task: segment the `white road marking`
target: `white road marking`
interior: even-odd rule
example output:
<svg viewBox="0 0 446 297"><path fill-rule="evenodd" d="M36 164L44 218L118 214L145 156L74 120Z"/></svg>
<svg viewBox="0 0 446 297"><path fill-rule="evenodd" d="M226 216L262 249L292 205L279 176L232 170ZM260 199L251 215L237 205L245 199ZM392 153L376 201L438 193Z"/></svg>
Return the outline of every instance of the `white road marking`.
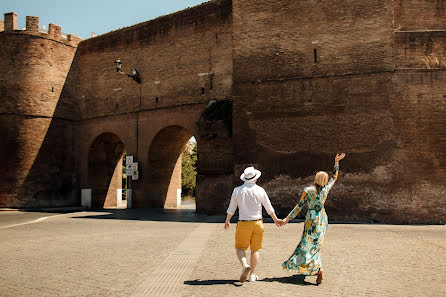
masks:
<svg viewBox="0 0 446 297"><path fill-rule="evenodd" d="M39 218L33 221L20 223L7 226L4 226L0 227L0 229L12 228L13 227L29 224L40 222L50 217L42 217L40 218Z"/></svg>

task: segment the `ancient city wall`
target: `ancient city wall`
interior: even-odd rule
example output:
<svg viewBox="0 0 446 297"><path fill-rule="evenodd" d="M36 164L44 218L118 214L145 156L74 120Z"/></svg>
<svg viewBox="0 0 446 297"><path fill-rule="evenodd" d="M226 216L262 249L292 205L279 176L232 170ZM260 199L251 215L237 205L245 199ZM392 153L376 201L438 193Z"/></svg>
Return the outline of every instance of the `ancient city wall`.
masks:
<svg viewBox="0 0 446 297"><path fill-rule="evenodd" d="M395 222L444 222L445 205L440 199L446 193L444 186L437 182L444 177L445 167L441 160L445 146L441 131L445 131L444 110L437 87L442 85L442 73L408 73L406 69L395 72L395 64L407 67L422 66L421 53L425 53L430 44L441 47L441 33L416 38L394 34L393 11L398 10L400 23L409 23L409 12L390 1L350 1L234 1L234 135L236 176L249 163L257 164L263 172L262 181L278 211L284 215L293 207L305 186L311 184L314 174L319 170L331 170L335 153L345 151L349 157L341 164L342 173L327 202L327 212L332 220ZM416 92L426 93L419 102L413 99ZM426 119L428 113L433 111L438 117ZM429 208L430 216L419 208L423 206ZM429 170L422 173L416 168L420 166ZM419 57L416 61L410 55Z"/></svg>
<svg viewBox="0 0 446 297"><path fill-rule="evenodd" d="M443 0L394 0L394 26L396 31L415 31L438 30L444 30L446 23L445 17L446 15L446 2Z"/></svg>
<svg viewBox="0 0 446 297"><path fill-rule="evenodd" d="M159 202L153 203L147 196L150 190L147 186L150 182L144 179L150 174L149 150L152 142L160 131L169 126L177 126L185 128L197 138L199 154L199 189L197 189L197 209L204 212L215 209L215 205L222 205L218 201L231 193L232 177L227 178L233 171L231 134L217 127L220 119L201 120L203 132L197 125L206 108L217 102L231 100L232 82L232 1L213 1L205 4L83 41L79 46L79 105L81 117L80 126L82 187L88 188L95 187L91 183L86 163L89 147L94 139L102 133L110 132L120 136L125 145L127 154L134 155L141 168L141 179L132 183L135 195L135 206L159 206ZM119 57L122 62L122 71L129 74L132 68L136 68L141 77L141 85L124 75L116 72L114 63ZM227 191L215 190L215 183L205 182L210 176L219 183L226 184ZM177 145L165 144L170 148ZM212 202L205 198L212 196ZM199 195L204 198L201 203Z"/></svg>
<svg viewBox="0 0 446 297"><path fill-rule="evenodd" d="M27 17L27 26L24 31L17 28L17 13L5 13L4 31L0 33L0 65L3 69L0 74L0 94L2 103L0 107L0 132L4 144L0 150L2 174L0 178L0 207L26 207L72 205L77 203L77 197L75 197L76 177L74 173L74 154L73 120L76 114L74 97L64 103L60 99L61 95L70 88L64 84L76 50L77 38L71 35L63 37L59 26L50 23L48 32L39 31L38 17Z"/></svg>

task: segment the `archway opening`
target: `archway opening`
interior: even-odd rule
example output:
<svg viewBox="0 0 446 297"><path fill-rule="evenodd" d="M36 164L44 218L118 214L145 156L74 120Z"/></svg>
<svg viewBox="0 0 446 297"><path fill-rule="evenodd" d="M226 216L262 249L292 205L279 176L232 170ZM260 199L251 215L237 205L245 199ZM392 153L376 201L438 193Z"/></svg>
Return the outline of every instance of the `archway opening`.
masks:
<svg viewBox="0 0 446 297"><path fill-rule="evenodd" d="M123 159L125 152L125 146L118 136L112 133L103 133L95 139L89 149L88 162L88 180L91 190L91 208L118 208L123 206L122 202Z"/></svg>
<svg viewBox="0 0 446 297"><path fill-rule="evenodd" d="M196 175L198 154L196 152L197 148L197 144L191 133L183 127L177 126L169 126L160 131L153 140L149 150L147 180L148 205L151 207L172 209L185 208L195 210L196 208L194 196L195 194L195 179ZM191 172L184 172L185 167L190 171L195 171L195 175L191 176ZM182 164L184 159L190 164ZM183 207L181 207L184 198L186 199ZM184 182L186 175L189 180ZM194 159L193 154L195 154L195 161Z"/></svg>
<svg viewBox="0 0 446 297"><path fill-rule="evenodd" d="M187 142L184 150L182 154L182 168L181 177L182 181L181 198L181 209L189 209L196 210L196 201L195 197L196 183L197 170L198 160L198 150L197 143L195 137L191 137Z"/></svg>

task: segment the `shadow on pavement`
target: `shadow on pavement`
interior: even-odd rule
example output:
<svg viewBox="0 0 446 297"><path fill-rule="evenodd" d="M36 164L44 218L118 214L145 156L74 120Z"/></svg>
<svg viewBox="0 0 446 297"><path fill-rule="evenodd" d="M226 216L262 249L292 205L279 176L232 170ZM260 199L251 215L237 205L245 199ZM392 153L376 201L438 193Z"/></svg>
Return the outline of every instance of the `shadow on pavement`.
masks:
<svg viewBox="0 0 446 297"><path fill-rule="evenodd" d="M165 209L143 208L138 209L103 209L73 214L72 218L93 219L97 219L128 220L155 221L191 222L208 223L224 223L226 217L222 215L208 215L196 213L195 210L183 209Z"/></svg>
<svg viewBox="0 0 446 297"><path fill-rule="evenodd" d="M303 285L310 285L317 286L317 284L316 283L312 283L305 281L305 277L306 276L297 274L297 275L283 277L265 278L258 281L269 282L277 282L290 284Z"/></svg>
<svg viewBox="0 0 446 297"><path fill-rule="evenodd" d="M185 281L184 284L189 285L201 286L218 285L222 285L231 284L237 287L243 286L242 285L239 281L233 280L194 280L192 281Z"/></svg>

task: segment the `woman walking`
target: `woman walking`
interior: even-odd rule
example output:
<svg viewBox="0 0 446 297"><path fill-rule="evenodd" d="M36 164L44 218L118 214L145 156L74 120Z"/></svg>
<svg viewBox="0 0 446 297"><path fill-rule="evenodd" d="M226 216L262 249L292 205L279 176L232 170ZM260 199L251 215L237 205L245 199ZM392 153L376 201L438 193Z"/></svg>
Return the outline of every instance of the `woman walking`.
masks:
<svg viewBox="0 0 446 297"><path fill-rule="evenodd" d="M328 193L337 179L339 167L339 161L345 157L344 153L335 155L335 164L332 176L329 178L326 172L321 171L316 174L313 185L305 188L299 202L284 220L285 224L297 216L306 202L308 206L308 210L306 216L303 234L300 242L289 259L282 264L283 268L289 270L295 270L304 275L317 275L317 284L321 284L323 279L323 274L321 258L321 249L327 227L328 221L327 215L325 211L324 206Z"/></svg>

